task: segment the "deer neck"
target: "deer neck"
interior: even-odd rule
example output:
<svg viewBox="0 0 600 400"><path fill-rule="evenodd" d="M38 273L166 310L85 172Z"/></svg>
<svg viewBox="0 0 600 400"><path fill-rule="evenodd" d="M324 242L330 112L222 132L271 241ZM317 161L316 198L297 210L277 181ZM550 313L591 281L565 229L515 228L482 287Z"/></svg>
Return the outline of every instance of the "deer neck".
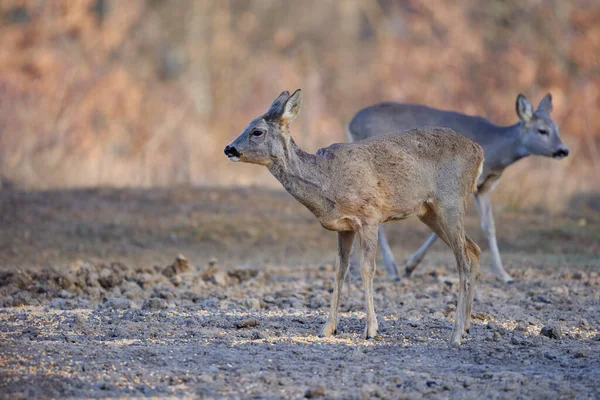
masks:
<svg viewBox="0 0 600 400"><path fill-rule="evenodd" d="M486 162L491 170L502 170L512 164L524 157L530 155L524 145L522 140L524 127L522 122L517 122L519 123L509 126L497 127L498 132L494 135L494 139L483 146L486 158Z"/></svg>
<svg viewBox="0 0 600 400"><path fill-rule="evenodd" d="M305 152L297 146L291 137L286 145L284 157L276 159L268 168L274 177L282 184L286 191L293 196L313 213L316 217L320 219L326 215L333 207L335 203L327 194L326 190L327 174L322 163L324 161L315 155Z"/></svg>

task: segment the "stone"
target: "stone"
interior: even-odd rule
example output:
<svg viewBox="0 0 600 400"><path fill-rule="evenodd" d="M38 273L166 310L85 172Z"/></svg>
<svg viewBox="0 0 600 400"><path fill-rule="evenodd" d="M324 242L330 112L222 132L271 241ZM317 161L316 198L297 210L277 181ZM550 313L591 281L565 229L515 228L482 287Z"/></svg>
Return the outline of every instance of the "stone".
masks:
<svg viewBox="0 0 600 400"><path fill-rule="evenodd" d="M127 299L128 298L116 297L112 297L108 298L105 298L103 303L101 304L100 308L107 309L113 309L122 310L131 308L132 304L131 300Z"/></svg>
<svg viewBox="0 0 600 400"><path fill-rule="evenodd" d="M182 273L191 271L191 266L190 268L189 261L182 255L178 255L173 263L163 269L162 274L167 277L170 278Z"/></svg>
<svg viewBox="0 0 600 400"><path fill-rule="evenodd" d="M326 389L324 385L321 384L317 384L312 387L307 389L304 395L305 398L310 398L308 399L316 398L320 398L325 396L326 394Z"/></svg>
<svg viewBox="0 0 600 400"><path fill-rule="evenodd" d="M258 320L255 318L247 318L237 323L236 326L239 329L247 328L251 327L255 327L259 325L260 324Z"/></svg>
<svg viewBox="0 0 600 400"><path fill-rule="evenodd" d="M553 339L558 339L560 338L562 333L561 330L560 325L556 324L548 324L541 329L540 334L541 336L545 336L550 338Z"/></svg>
<svg viewBox="0 0 600 400"><path fill-rule="evenodd" d="M141 308L144 310L163 310L169 307L166 300L161 298L155 297L151 297L153 298L146 299L143 303Z"/></svg>
<svg viewBox="0 0 600 400"><path fill-rule="evenodd" d="M260 300L255 298L248 298L250 299L245 299L243 303L244 307L249 310L259 310L261 307Z"/></svg>

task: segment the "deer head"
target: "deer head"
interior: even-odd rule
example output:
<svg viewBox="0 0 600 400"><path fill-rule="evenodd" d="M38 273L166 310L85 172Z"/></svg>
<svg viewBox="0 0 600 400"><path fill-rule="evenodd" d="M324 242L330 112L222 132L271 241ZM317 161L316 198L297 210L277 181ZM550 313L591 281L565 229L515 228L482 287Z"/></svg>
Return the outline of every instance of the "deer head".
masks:
<svg viewBox="0 0 600 400"><path fill-rule="evenodd" d="M520 94L517 98L516 105L516 110L521 122L522 129L521 134L521 142L528 154L551 157L559 159L566 157L569 153L568 149L561 140L559 134L559 128L549 115L552 110L552 97L549 92L541 101L538 106L537 110L533 111L533 107L524 95Z"/></svg>
<svg viewBox="0 0 600 400"><path fill-rule="evenodd" d="M267 112L251 121L244 129L242 133L223 150L230 160L269 166L274 162L285 158L291 139L289 131L289 125L297 116L301 101L301 92L299 88L290 96L288 91L282 92L274 101Z"/></svg>

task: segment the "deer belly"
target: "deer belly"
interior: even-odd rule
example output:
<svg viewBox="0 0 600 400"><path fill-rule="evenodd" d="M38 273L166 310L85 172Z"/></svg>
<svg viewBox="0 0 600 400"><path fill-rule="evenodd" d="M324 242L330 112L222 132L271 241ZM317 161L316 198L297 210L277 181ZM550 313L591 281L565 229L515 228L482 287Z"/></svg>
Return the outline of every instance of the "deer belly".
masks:
<svg viewBox="0 0 600 400"><path fill-rule="evenodd" d="M344 217L339 219L333 220L320 220L321 225L326 229L333 231L358 231L362 225L359 219L355 217Z"/></svg>

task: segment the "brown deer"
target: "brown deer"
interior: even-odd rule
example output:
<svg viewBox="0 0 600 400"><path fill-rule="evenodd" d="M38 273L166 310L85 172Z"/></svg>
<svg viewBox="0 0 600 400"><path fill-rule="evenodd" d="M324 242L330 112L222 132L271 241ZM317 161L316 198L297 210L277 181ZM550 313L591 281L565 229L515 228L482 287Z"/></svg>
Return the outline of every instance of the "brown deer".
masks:
<svg viewBox="0 0 600 400"><path fill-rule="evenodd" d="M483 164L483 150L476 143L445 128L430 128L414 129L402 135L383 135L357 142L334 144L313 154L306 153L298 147L290 135L289 125L298 115L302 93L298 90L290 96L286 90L273 102L267 113L256 117L224 151L230 160L264 165L281 183L286 190L313 213L324 228L338 232L338 252L334 291L328 319L320 336L330 336L336 333L339 301L355 236L359 237L362 251L361 274L365 284L367 321L364 335L367 340L377 335L378 326L373 301L373 283L379 224L416 216L436 233L455 253L459 273L459 293L455 322L450 344L457 348L464 333L469 327L474 288L478 276L480 249L464 232L463 221L469 196L476 190L476 183Z"/></svg>

